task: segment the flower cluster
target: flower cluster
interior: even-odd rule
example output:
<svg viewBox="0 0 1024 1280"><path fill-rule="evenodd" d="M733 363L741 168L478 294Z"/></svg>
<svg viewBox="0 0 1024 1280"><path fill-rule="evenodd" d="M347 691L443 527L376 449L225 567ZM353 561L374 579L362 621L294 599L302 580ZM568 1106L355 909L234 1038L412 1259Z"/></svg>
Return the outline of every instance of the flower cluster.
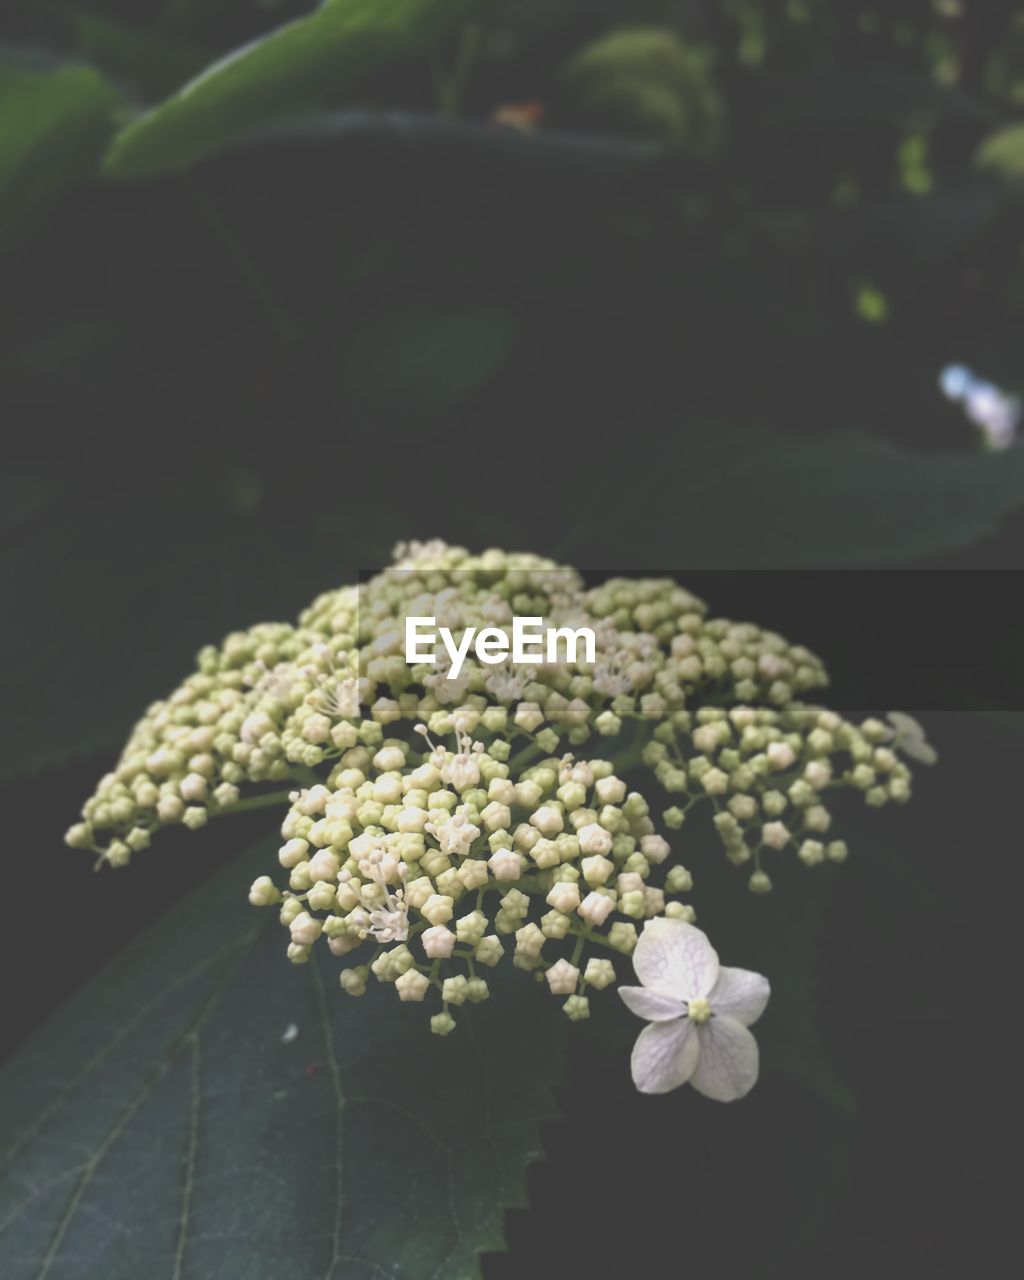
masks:
<svg viewBox="0 0 1024 1280"><path fill-rule="evenodd" d="M662 873L670 846L656 831L646 803L604 760L543 759L518 772L503 740L473 741L476 712L455 712L455 750L433 743L425 726L418 726L426 748L418 751L400 739L386 739L373 755L365 746L346 751L324 783L296 791L283 826L279 862L290 874L282 892L268 875L258 878L249 894L254 905L277 905L290 934L289 958L301 964L320 939L336 954L356 960L342 974L342 987L351 994L362 995L369 977L393 985L400 1000L420 1002L435 988L442 1006L431 1027L443 1035L454 1027L451 1007L488 998L485 972L509 952L514 966L542 977L553 994L566 996L565 1011L574 1020L589 1016L588 989L607 987L616 977L608 954L630 954L637 941L637 923L659 915L692 920L692 909L671 897L691 888L690 874L677 865Z"/></svg>
<svg viewBox="0 0 1024 1280"><path fill-rule="evenodd" d="M490 551L477 555L436 542L399 547L394 566L362 584L324 593L293 624L262 624L199 653L198 670L140 720L114 770L102 779L67 841L122 866L165 824L200 825L224 812L263 805L285 806L280 857L288 885L261 876L250 890L255 905L279 905L292 961L303 962L319 939L345 962L340 985L359 995L370 976L393 986L404 1001L438 1000L432 1028L443 1035L455 1025L451 1009L489 994L484 972L504 955L564 999L569 1018L588 1016L588 991L614 982L616 959L631 954L646 920L692 921L691 875L680 859L700 838L689 834L694 812L703 808L730 861L745 868L751 891L770 890L769 858L792 850L806 866L844 859L848 848L832 831L831 795L845 787L875 807L909 798L911 777L904 758L935 759L919 725L906 715L854 724L812 700L828 679L815 654L755 625L709 617L704 603L670 579L615 579L587 588L577 573L536 556ZM447 663L408 663L404 651L405 618L429 616L458 636L470 627L503 627L515 616L541 617L549 627L592 627L597 640L592 662L576 655L534 665L490 664L468 655L455 680Z"/></svg>

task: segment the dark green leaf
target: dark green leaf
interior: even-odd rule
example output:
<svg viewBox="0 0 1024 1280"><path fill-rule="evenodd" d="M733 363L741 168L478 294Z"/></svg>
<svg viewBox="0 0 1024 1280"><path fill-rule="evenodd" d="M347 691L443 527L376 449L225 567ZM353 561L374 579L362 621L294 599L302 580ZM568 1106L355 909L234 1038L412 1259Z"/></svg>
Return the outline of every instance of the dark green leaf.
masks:
<svg viewBox="0 0 1024 1280"><path fill-rule="evenodd" d="M7 248L47 214L67 192L94 172L97 160L113 128L113 118L119 95L94 71L84 67L69 67L47 73L0 65L0 249Z"/></svg>
<svg viewBox="0 0 1024 1280"><path fill-rule="evenodd" d="M997 531L1004 518L1024 505L1024 447L1016 446L1002 453L931 451L909 451L867 434L840 432L811 438L786 435L762 428L712 427L688 433L683 467L660 470L648 460L637 460L637 487L631 488L619 469L609 473L606 510L644 510L648 533L644 548L639 534L631 539L628 567L635 568L645 553L648 566L680 569L852 567L900 563L967 546ZM592 529L581 529L556 550L568 560L585 537L588 555L611 568L624 564L616 539L617 522L608 522L605 544L595 548Z"/></svg>
<svg viewBox="0 0 1024 1280"><path fill-rule="evenodd" d="M200 646L262 620L291 620L318 591L355 579L358 568L379 563L396 537L414 536L416 531L396 518L363 526L350 504L344 504L352 524L322 532L300 522L288 538L266 524L253 507L261 499L228 475L221 489L113 498L100 493L47 493L33 477L14 477L0 492L7 504L0 520L17 526L44 495L49 507L46 517L18 528L0 549L0 594L21 622L8 628L0 687L6 726L0 745L0 778L19 776L106 748L115 749L151 700L167 694L191 669ZM179 512L190 510L187 531L174 528Z"/></svg>
<svg viewBox="0 0 1024 1280"><path fill-rule="evenodd" d="M776 888L766 897L748 892L744 874L725 862L718 849L710 849L706 859L693 858L694 875L699 884L701 921L725 962L766 974L771 982L772 994L768 1008L755 1028L764 1070L785 1076L815 1093L822 1100L848 1110L853 1104L849 1090L836 1073L821 1044L818 981L821 942L826 931L827 916L835 885L834 868L811 869L780 863L769 867Z"/></svg>
<svg viewBox="0 0 1024 1280"><path fill-rule="evenodd" d="M522 974L512 971L492 1002L459 1011L458 1028L445 1040L430 1034L425 1006L403 1004L379 983L359 1001L337 990L339 962L330 957L297 969L284 958L285 935L272 912L258 912L246 903L246 886L274 854L264 846L243 855L137 941L50 1021L4 1069L0 1086L0 1239L6 1280L137 1280L140 1275L168 1275L183 1280L362 1280L377 1276L462 1280L478 1274L477 1254L502 1247L502 1209L523 1200L525 1167L538 1153L537 1122L553 1114L549 1089L559 1075L565 1021L558 1006ZM298 1037L281 1039L293 1023Z"/></svg>
<svg viewBox="0 0 1024 1280"><path fill-rule="evenodd" d="M407 162L411 151L422 152L425 164L439 158L461 159L479 177L481 164L509 182L585 178L614 180L632 174L665 154L658 144L637 140L546 129L528 133L488 122L397 110L350 109L300 116L248 135L229 151L265 165L268 152L291 153L318 148L314 158L329 147L374 147L374 155L393 154L396 161Z"/></svg>
<svg viewBox="0 0 1024 1280"><path fill-rule="evenodd" d="M312 15L288 24L219 61L163 103L128 126L115 138L104 163L109 176L134 178L187 168L243 134L326 103L345 99L352 87L381 67L424 48L475 6L475 0L326 0Z"/></svg>
<svg viewBox="0 0 1024 1280"><path fill-rule="evenodd" d="M448 412L484 383L503 365L515 342L518 327L514 315L500 306L482 305L407 304L377 314L356 332L343 354L340 373L344 387L372 408L392 413L431 416Z"/></svg>

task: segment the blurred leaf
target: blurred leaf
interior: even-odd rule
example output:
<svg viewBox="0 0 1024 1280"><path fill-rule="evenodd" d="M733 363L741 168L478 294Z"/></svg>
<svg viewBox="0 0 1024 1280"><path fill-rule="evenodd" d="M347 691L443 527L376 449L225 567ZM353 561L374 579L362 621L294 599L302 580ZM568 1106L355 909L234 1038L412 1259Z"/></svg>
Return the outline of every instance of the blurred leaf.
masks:
<svg viewBox="0 0 1024 1280"><path fill-rule="evenodd" d="M709 51L686 46L671 30L634 29L613 32L594 41L576 54L564 70L562 81L575 112L594 124L615 131L634 133L699 152L708 150L719 140L722 131L723 104L711 74Z"/></svg>
<svg viewBox="0 0 1024 1280"><path fill-rule="evenodd" d="M999 453L906 450L867 434L840 432L801 438L758 427L711 426L687 433L682 466L673 469L638 460L634 487L620 468L608 477L602 508L606 513L644 511L646 532L635 532L624 557L614 519L598 531L582 521L555 551L569 561L584 547L591 563L609 567L684 569L849 567L898 564L970 545L996 532L1005 517L1024 506L1024 445Z"/></svg>
<svg viewBox="0 0 1024 1280"><path fill-rule="evenodd" d="M1024 179L1024 123L1018 123L1001 128L984 139L976 153L976 162L980 169L992 171L1008 181L1015 182Z"/></svg>
<svg viewBox="0 0 1024 1280"><path fill-rule="evenodd" d="M489 379L505 362L517 338L517 320L506 308L490 305L407 304L382 312L370 318L352 337L341 360L341 375L344 386L371 407L389 413L431 416L449 412Z"/></svg>
<svg viewBox="0 0 1024 1280"><path fill-rule="evenodd" d="M113 128L113 116L119 102L118 94L95 71L84 67L70 67L43 73L0 65L0 249L8 248L43 219L67 192L93 173L100 154Z"/></svg>
<svg viewBox="0 0 1024 1280"><path fill-rule="evenodd" d="M475 7L479 0L326 0L313 14L288 24L218 61L165 102L127 126L114 140L104 162L106 173L116 178L136 178L187 168L247 132L346 96L349 90L381 67L424 48Z"/></svg>
<svg viewBox="0 0 1024 1280"><path fill-rule="evenodd" d="M320 112L285 121L247 135L228 150L240 157L276 150L293 156L301 149L355 146L373 147L375 156L385 149L407 166L411 155L423 151L425 161L434 156L460 158L476 175L483 164L511 183L523 172L527 177L573 179L583 177L617 179L664 155L658 144L623 138L613 138L546 129L530 133L489 123L400 110L353 109Z"/></svg>
<svg viewBox="0 0 1024 1280"><path fill-rule="evenodd" d="M48 1023L4 1068L0 1081L0 1231L5 1279L132 1280L149 1273L204 1280L217 1276L262 1280L391 1276L461 1280L478 1275L478 1252L503 1247L502 1209L523 1201L526 1166L538 1155L538 1123L554 1113L549 1090L560 1072L565 1021L558 1006L522 974L510 972L495 1001L459 1010L457 1029L446 1039L430 1034L425 1005L401 1004L393 991L377 983L358 1001L338 991L339 964L328 952L300 968L284 959L285 937L274 912L255 911L246 901L247 885L274 857L264 844L239 857L132 944ZM282 1033L294 1023L299 1035L286 1043Z"/></svg>

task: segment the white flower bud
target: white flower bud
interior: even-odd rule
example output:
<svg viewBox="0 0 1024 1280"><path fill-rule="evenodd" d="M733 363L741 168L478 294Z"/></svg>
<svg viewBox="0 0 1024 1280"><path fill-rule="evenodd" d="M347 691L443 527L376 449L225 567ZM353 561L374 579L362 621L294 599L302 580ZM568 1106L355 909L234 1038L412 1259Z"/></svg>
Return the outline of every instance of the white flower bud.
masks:
<svg viewBox="0 0 1024 1280"><path fill-rule="evenodd" d="M546 898L547 903L559 912L568 913L574 912L580 906L580 892L576 883L567 881L561 881L553 885Z"/></svg>
<svg viewBox="0 0 1024 1280"><path fill-rule="evenodd" d="M569 995L575 992L580 974L580 970L564 958L561 958L546 971L545 976L552 994L564 994Z"/></svg>
<svg viewBox="0 0 1024 1280"><path fill-rule="evenodd" d="M343 970L339 976L339 983L342 989L349 995L358 996L365 994L366 988L366 971L361 967Z"/></svg>
<svg viewBox="0 0 1024 1280"><path fill-rule="evenodd" d="M398 745L384 746L373 756L372 762L375 768L383 773L401 771L405 765L405 753Z"/></svg>
<svg viewBox="0 0 1024 1280"><path fill-rule="evenodd" d="M429 988L430 983L426 975L411 967L395 980L395 989L400 999L405 1002L418 1002L423 1000Z"/></svg>
<svg viewBox="0 0 1024 1280"><path fill-rule="evenodd" d="M308 861L308 871L311 881L325 881L336 882L340 868L340 863L336 854L326 849L321 849Z"/></svg>
<svg viewBox="0 0 1024 1280"><path fill-rule="evenodd" d="M614 899L596 891L591 891L583 900L577 910L579 915L590 925L599 926L603 924L615 906Z"/></svg>
<svg viewBox="0 0 1024 1280"><path fill-rule="evenodd" d="M601 855L594 855L583 858L580 865L583 877L587 884L594 888L606 883L614 871L614 862Z"/></svg>
<svg viewBox="0 0 1024 1280"><path fill-rule="evenodd" d="M766 747L766 754L769 766L773 771L783 771L792 767L796 760L796 755L791 746L785 742L773 742Z"/></svg>
<svg viewBox="0 0 1024 1280"><path fill-rule="evenodd" d="M208 787L208 779L201 774L194 772L186 775L179 784L179 791L183 799L190 802L201 802L206 798Z"/></svg>
<svg viewBox="0 0 1024 1280"><path fill-rule="evenodd" d="M197 830L206 825L209 816L208 811L204 808L196 806L189 806L185 810L182 816L182 821L187 828L191 830Z"/></svg>
<svg viewBox="0 0 1024 1280"><path fill-rule="evenodd" d="M456 922L456 934L459 942L475 944L479 942L484 935L487 925L487 918L482 912L477 910L459 918Z"/></svg>
<svg viewBox="0 0 1024 1280"><path fill-rule="evenodd" d="M672 849L669 844L662 836L655 834L651 834L642 837L640 841L640 851L650 864L658 865L665 861Z"/></svg>
<svg viewBox="0 0 1024 1280"><path fill-rule="evenodd" d="M428 920L434 925L441 925L451 920L453 913L453 899L446 895L439 895L432 892L419 909L422 916Z"/></svg>
<svg viewBox="0 0 1024 1280"><path fill-rule="evenodd" d="M700 779L701 784L706 793L710 795L725 794L729 788L729 778L721 769L713 768L703 774Z"/></svg>
<svg viewBox="0 0 1024 1280"><path fill-rule="evenodd" d="M160 799L157 805L157 814L162 823L171 823L181 821L185 811L185 804L179 796L164 794Z"/></svg>
<svg viewBox="0 0 1024 1280"><path fill-rule="evenodd" d="M514 724L528 732L534 732L543 722L544 716L538 704L533 702L520 702L517 707L514 718Z"/></svg>
<svg viewBox="0 0 1024 1280"><path fill-rule="evenodd" d="M768 875L764 871L756 870L751 875L748 885L750 891L759 894L764 894L770 892L772 888L772 883Z"/></svg>
<svg viewBox="0 0 1024 1280"><path fill-rule="evenodd" d="M524 808L535 809L543 794L543 790L534 779L526 779L516 784L516 803Z"/></svg>
<svg viewBox="0 0 1024 1280"><path fill-rule="evenodd" d="M616 976L614 968L610 960L602 958L589 958L584 973L584 979L588 985L600 990L605 988L615 981Z"/></svg>
<svg viewBox="0 0 1024 1280"><path fill-rule="evenodd" d="M578 835L581 852L588 854L606 855L611 852L613 840L610 832L595 822L589 822L580 828Z"/></svg>
<svg viewBox="0 0 1024 1280"><path fill-rule="evenodd" d="M425 953L430 958L447 958L451 956L456 940L456 935L443 925L435 925L425 930L422 936L422 942Z"/></svg>
<svg viewBox="0 0 1024 1280"><path fill-rule="evenodd" d="M489 858L487 863L496 880L507 881L518 880L522 874L523 864L522 855L513 850L500 849Z"/></svg>
<svg viewBox="0 0 1024 1280"><path fill-rule="evenodd" d="M403 795L401 778L393 775L383 775L375 780L373 784L372 798L377 804L386 805L398 804L401 800Z"/></svg>
<svg viewBox="0 0 1024 1280"><path fill-rule="evenodd" d="M466 990L467 984L467 977L461 974L445 979L442 986L442 998L445 1003L460 1005L465 1002L467 994Z"/></svg>
<svg viewBox="0 0 1024 1280"><path fill-rule="evenodd" d="M762 840L770 848L781 849L789 842L791 835L784 823L777 821L762 825Z"/></svg>
<svg viewBox="0 0 1024 1280"><path fill-rule="evenodd" d="M471 890L483 887L487 883L489 876L488 863L481 859L467 859L456 869L459 879L467 890Z"/></svg>
<svg viewBox="0 0 1024 1280"><path fill-rule="evenodd" d="M825 848L821 842L813 840L804 840L798 851L798 856L805 865L812 866L820 864L825 859Z"/></svg>
<svg viewBox="0 0 1024 1280"><path fill-rule="evenodd" d="M481 813L481 818L488 830L492 832L502 829L507 830L511 824L511 811L507 805L492 801L485 806Z"/></svg>
<svg viewBox="0 0 1024 1280"><path fill-rule="evenodd" d="M562 812L556 807L552 805L539 807L531 816L529 820L530 824L540 832L542 836L550 838L562 832L564 828L564 822Z"/></svg>
<svg viewBox="0 0 1024 1280"><path fill-rule="evenodd" d="M320 935L322 928L321 922L310 915L305 911L301 911L293 920L290 927L292 942L301 946L311 946Z"/></svg>
<svg viewBox="0 0 1024 1280"><path fill-rule="evenodd" d="M278 859L283 868L292 869L307 858L309 846L307 841L299 838L292 838L281 847L278 854Z"/></svg>
<svg viewBox="0 0 1024 1280"><path fill-rule="evenodd" d="M484 936L477 944L474 954L476 960L491 967L495 966L499 961L504 953L504 947L501 941L495 934Z"/></svg>
<svg viewBox="0 0 1024 1280"><path fill-rule="evenodd" d="M510 806L516 803L516 787L508 778L493 777L488 784L488 799L499 803L503 805Z"/></svg>
<svg viewBox="0 0 1024 1280"><path fill-rule="evenodd" d="M540 955L545 939L543 932L536 924L531 922L515 931L517 954L531 957L535 957Z"/></svg>
<svg viewBox="0 0 1024 1280"><path fill-rule="evenodd" d="M413 807L406 807L398 813L395 825L397 831L401 833L419 833L424 830L429 816L425 810Z"/></svg>

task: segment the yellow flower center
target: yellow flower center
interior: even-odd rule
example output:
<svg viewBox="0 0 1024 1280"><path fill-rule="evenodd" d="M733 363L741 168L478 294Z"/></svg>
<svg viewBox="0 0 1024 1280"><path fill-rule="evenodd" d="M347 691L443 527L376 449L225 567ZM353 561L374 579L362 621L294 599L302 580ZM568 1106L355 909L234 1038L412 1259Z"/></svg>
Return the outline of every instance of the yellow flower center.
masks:
<svg viewBox="0 0 1024 1280"><path fill-rule="evenodd" d="M695 1024L701 1024L707 1021L711 1015L711 1007L708 1001L702 997L689 1001L688 1008L689 1017Z"/></svg>

